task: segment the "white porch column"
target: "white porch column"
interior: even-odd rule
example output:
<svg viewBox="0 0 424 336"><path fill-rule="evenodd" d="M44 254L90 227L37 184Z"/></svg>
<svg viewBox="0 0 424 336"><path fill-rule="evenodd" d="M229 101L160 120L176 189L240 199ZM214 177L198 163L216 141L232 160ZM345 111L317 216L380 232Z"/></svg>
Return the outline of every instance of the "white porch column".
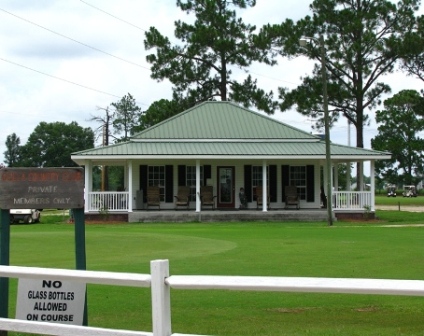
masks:
<svg viewBox="0 0 424 336"><path fill-rule="evenodd" d="M267 183L267 164L266 160L263 160L262 171L263 189L263 202L262 200L263 206L262 212L267 212L267 202L268 198Z"/></svg>
<svg viewBox="0 0 424 336"><path fill-rule="evenodd" d="M127 168L128 174L128 191L129 195L128 202L128 212L133 212L133 161L131 160L130 159L127 163L128 170Z"/></svg>
<svg viewBox="0 0 424 336"><path fill-rule="evenodd" d="M85 207L85 211L88 211L89 207L89 194L92 190L92 161L90 160L86 160L84 165L85 181L84 186L85 184L84 193Z"/></svg>
<svg viewBox="0 0 424 336"><path fill-rule="evenodd" d="M375 209L375 171L374 173L375 167L375 162L376 161L372 160L370 162L370 184L371 198L371 202L370 207L371 205L371 211L374 211Z"/></svg>
<svg viewBox="0 0 424 336"><path fill-rule="evenodd" d="M200 160L196 160L196 212L200 212L201 210L200 190L200 168Z"/></svg>

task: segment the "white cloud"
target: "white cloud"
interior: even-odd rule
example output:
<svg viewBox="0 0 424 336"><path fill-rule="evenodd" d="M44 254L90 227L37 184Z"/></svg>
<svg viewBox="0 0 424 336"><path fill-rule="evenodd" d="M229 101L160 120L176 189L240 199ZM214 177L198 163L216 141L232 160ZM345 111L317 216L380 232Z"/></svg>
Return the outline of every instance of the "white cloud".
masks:
<svg viewBox="0 0 424 336"><path fill-rule="evenodd" d="M150 67L144 58L151 52L144 49L144 33L153 25L164 35L174 40L174 21L179 20L187 21L193 19L177 8L174 1L168 0L143 1L135 0L95 0L73 1L49 0L3 0L0 5L0 33L2 40L0 47L0 94L2 98L0 106L0 163L4 154L6 136L16 132L23 145L30 134L41 121L51 122L60 121L67 122L76 121L84 127L98 127L95 123L88 121L91 115L101 115L96 107L105 107L130 92L143 110L155 101L171 97L171 86L168 81L158 82L150 78ZM277 0L258 0L256 7L243 10L240 14L245 22L253 24L259 28L265 23L277 24L289 18L295 21L311 13L309 9L310 0L287 1ZM251 69L261 86L277 95L278 86L293 88L300 83L300 77L312 69L313 63L303 57L289 61L281 59L278 66L272 68L262 64L254 64ZM311 122L295 112L279 112L274 117L296 127L310 131ZM402 74L395 74L389 79L394 93L406 87L419 90L422 84ZM347 124L343 121L332 130L332 141L347 143ZM369 145L369 138L375 135L376 127L373 123L365 134ZM355 132L352 127L352 140ZM108 56L106 52L117 57Z"/></svg>

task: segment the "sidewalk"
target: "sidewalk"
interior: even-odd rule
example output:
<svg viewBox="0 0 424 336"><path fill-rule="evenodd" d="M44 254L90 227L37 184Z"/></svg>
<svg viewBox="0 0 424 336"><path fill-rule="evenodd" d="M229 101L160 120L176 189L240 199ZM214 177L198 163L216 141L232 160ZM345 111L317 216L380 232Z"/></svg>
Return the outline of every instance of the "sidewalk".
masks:
<svg viewBox="0 0 424 336"><path fill-rule="evenodd" d="M395 211L397 210L401 211L416 212L424 212L424 206L417 206L399 205L377 205L375 206L376 210L391 210Z"/></svg>

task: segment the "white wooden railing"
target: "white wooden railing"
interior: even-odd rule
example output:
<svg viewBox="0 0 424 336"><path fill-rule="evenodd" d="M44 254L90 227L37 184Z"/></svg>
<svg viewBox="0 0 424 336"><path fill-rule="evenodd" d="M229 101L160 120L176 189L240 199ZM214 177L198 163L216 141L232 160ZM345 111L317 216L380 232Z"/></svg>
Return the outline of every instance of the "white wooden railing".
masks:
<svg viewBox="0 0 424 336"><path fill-rule="evenodd" d="M88 192L88 207L87 211L95 211L100 212L105 211L109 212L124 211L129 211L129 192L116 192L113 191L109 192ZM371 192L367 191L333 191L333 209L354 210L362 210L366 207L372 207Z"/></svg>
<svg viewBox="0 0 424 336"><path fill-rule="evenodd" d="M14 266L0 266L0 277L43 279L48 278L57 280L108 285L143 287L151 287L153 332L109 329L40 322L27 321L14 319L0 318L0 330L4 330L51 335L62 335L101 336L105 335L130 336L190 336L190 334L177 334L171 332L171 310L170 289L221 290L254 291L305 292L364 294L418 296L424 296L424 280L398 280L376 279L340 278L282 277L244 276L201 276L169 275L169 260L157 260L151 262L151 274L141 274L87 271L22 267Z"/></svg>
<svg viewBox="0 0 424 336"><path fill-rule="evenodd" d="M367 191L334 191L333 194L333 209L354 210L362 210L368 207L373 207L371 196L371 192Z"/></svg>
<svg viewBox="0 0 424 336"><path fill-rule="evenodd" d="M129 199L129 192L88 192L88 211L100 211L98 212L106 211L110 212L117 211L128 211Z"/></svg>

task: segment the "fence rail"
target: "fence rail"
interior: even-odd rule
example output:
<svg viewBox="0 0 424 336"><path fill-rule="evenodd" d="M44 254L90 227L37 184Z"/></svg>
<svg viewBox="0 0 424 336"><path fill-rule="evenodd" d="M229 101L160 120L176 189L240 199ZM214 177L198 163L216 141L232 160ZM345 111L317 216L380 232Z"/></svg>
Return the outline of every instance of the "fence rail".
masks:
<svg viewBox="0 0 424 336"><path fill-rule="evenodd" d="M35 333L49 335L116 336L201 336L201 335L171 333L171 310L170 289L199 290L232 290L255 291L296 292L310 292L333 293L393 295L416 296L424 296L424 280L359 279L355 278L329 278L295 277L234 276L200 276L169 275L169 262L165 260L156 260L151 262L151 274L140 274L54 269L37 268L13 266L0 266L0 277L44 279L47 277L59 280L63 280L97 284L142 287L151 287L153 332L110 329L28 321L14 319L0 318L0 330Z"/></svg>
<svg viewBox="0 0 424 336"><path fill-rule="evenodd" d="M118 211L128 211L129 201L129 192L89 192L88 195L89 200L88 203L88 211L98 211L100 212L105 211L109 212Z"/></svg>

